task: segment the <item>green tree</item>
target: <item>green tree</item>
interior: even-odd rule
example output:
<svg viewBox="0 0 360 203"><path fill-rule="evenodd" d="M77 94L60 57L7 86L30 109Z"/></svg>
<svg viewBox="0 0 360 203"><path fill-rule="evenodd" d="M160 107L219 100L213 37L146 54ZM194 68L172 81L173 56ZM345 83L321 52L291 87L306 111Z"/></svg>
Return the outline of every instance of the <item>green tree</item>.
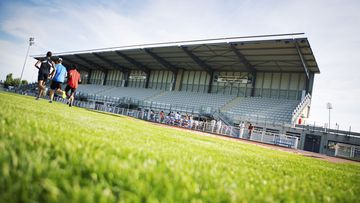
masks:
<svg viewBox="0 0 360 203"><path fill-rule="evenodd" d="M22 80L21 83L21 85L28 85L28 81L26 80Z"/></svg>
<svg viewBox="0 0 360 203"><path fill-rule="evenodd" d="M10 86L18 87L20 84L20 78L17 78L13 79L13 75L14 74L10 73L6 76L6 80L4 82L4 87L6 88ZM21 80L21 85L27 85L28 83L28 81L26 80Z"/></svg>
<svg viewBox="0 0 360 203"><path fill-rule="evenodd" d="M15 78L12 83L12 86L17 87L20 85L20 78Z"/></svg>
<svg viewBox="0 0 360 203"><path fill-rule="evenodd" d="M4 83L5 88L9 87L7 86L12 86L13 82L13 80L12 73L11 73L7 75L6 78L5 82Z"/></svg>

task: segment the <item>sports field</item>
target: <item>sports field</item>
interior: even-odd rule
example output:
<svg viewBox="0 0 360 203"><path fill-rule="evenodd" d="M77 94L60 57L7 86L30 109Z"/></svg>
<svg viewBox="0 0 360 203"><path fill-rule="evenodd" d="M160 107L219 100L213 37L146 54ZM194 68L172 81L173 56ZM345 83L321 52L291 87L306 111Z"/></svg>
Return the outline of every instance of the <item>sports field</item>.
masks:
<svg viewBox="0 0 360 203"><path fill-rule="evenodd" d="M100 113L56 103L49 104L45 99L37 101L30 97L0 92L0 202L191 202L347 202L359 202L360 186L360 163L332 163L298 155L259 147L249 144L200 135L175 129L166 128L143 121L123 116Z"/></svg>

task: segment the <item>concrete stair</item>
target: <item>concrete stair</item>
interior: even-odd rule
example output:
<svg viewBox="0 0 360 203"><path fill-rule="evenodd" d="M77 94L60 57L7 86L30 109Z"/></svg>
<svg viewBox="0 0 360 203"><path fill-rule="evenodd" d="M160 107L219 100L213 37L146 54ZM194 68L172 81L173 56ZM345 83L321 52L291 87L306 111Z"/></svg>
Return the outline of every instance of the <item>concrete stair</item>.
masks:
<svg viewBox="0 0 360 203"><path fill-rule="evenodd" d="M160 97L164 95L165 93L165 91L160 92L158 94L154 95L153 95L144 99L145 100L150 100L151 101Z"/></svg>
<svg viewBox="0 0 360 203"><path fill-rule="evenodd" d="M220 109L221 112L225 112L227 111L233 107L238 103L240 102L241 98L242 97L235 97L234 99L230 101L222 107Z"/></svg>

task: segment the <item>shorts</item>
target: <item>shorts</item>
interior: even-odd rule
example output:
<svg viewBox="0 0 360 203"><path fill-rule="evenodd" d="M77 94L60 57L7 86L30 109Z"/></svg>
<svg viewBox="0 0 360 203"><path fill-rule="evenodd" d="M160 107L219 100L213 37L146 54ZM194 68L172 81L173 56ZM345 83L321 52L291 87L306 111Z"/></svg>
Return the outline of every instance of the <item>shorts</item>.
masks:
<svg viewBox="0 0 360 203"><path fill-rule="evenodd" d="M45 84L49 76L49 73L47 72L39 71L38 74L38 81L42 80L43 82L44 80Z"/></svg>
<svg viewBox="0 0 360 203"><path fill-rule="evenodd" d="M62 82L52 81L50 87L52 90L61 89Z"/></svg>
<svg viewBox="0 0 360 203"><path fill-rule="evenodd" d="M74 92L75 94L76 88L73 88L68 85L65 87L65 92L67 93L70 89L71 91L71 96Z"/></svg>

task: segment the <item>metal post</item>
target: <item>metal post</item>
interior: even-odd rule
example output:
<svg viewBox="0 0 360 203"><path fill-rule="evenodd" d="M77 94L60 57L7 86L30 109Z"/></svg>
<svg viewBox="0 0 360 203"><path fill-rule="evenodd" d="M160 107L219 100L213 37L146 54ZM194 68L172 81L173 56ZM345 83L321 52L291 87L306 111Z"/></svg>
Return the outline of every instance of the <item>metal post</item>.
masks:
<svg viewBox="0 0 360 203"><path fill-rule="evenodd" d="M329 124L328 128L329 130L331 125L330 124L330 118L331 116L330 111L330 107L329 110Z"/></svg>
<svg viewBox="0 0 360 203"><path fill-rule="evenodd" d="M32 37L29 38L29 43L25 59L22 70L20 78L20 82L19 87L21 87L21 83L23 75L24 70L28 56L30 48L30 45L31 47L34 43L34 38Z"/></svg>
<svg viewBox="0 0 360 203"><path fill-rule="evenodd" d="M333 109L332 105L329 101L327 104L327 108L329 111L329 122L328 125L329 123L328 128L329 130L331 128L330 121L330 110Z"/></svg>

